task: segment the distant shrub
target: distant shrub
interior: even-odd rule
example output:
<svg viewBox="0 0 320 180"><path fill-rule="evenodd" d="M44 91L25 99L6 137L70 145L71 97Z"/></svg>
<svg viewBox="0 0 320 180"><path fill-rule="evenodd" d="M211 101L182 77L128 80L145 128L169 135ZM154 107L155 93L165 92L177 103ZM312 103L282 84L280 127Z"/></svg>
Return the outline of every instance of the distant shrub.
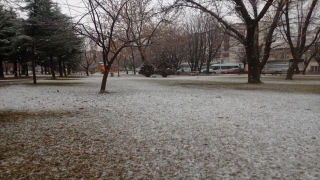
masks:
<svg viewBox="0 0 320 180"><path fill-rule="evenodd" d="M153 65L149 62L145 62L141 67L141 71L140 69L139 74L145 75L146 77L150 77L151 75L155 73L155 69Z"/></svg>
<svg viewBox="0 0 320 180"><path fill-rule="evenodd" d="M159 74L163 77L168 77L166 76L171 75L175 73L175 71L170 64L164 61L162 62L158 65L157 70L158 74Z"/></svg>

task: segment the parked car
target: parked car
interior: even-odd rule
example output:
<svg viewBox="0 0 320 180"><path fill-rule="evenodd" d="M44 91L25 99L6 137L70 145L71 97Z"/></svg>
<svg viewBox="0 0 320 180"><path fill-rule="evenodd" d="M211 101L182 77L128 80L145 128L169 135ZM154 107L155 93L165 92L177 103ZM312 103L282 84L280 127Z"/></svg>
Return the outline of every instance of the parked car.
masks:
<svg viewBox="0 0 320 180"><path fill-rule="evenodd" d="M233 69L229 69L225 71L225 74L247 74L248 72L249 71L239 68L231 68Z"/></svg>
<svg viewBox="0 0 320 180"><path fill-rule="evenodd" d="M178 67L178 68L176 72L183 73L184 72L188 73L191 72L191 68L189 64L185 63L184 63L182 64Z"/></svg>
<svg viewBox="0 0 320 180"><path fill-rule="evenodd" d="M239 64L230 64L226 63L228 64L215 64L210 66L210 70L211 68L213 72L215 74L225 74L227 70L229 70L235 68L240 68Z"/></svg>
<svg viewBox="0 0 320 180"><path fill-rule="evenodd" d="M275 70L269 70L263 69L261 73L261 74L265 75L266 74L273 74L271 75L277 74L277 71Z"/></svg>

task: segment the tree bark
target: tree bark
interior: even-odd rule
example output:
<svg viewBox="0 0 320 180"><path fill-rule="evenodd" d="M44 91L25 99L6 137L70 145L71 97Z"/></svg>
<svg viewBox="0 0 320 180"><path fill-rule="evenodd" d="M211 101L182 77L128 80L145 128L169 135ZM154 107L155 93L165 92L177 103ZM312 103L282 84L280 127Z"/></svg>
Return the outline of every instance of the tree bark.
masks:
<svg viewBox="0 0 320 180"><path fill-rule="evenodd" d="M18 77L17 68L18 70L17 66L17 62L15 60L13 63L13 71L14 77Z"/></svg>
<svg viewBox="0 0 320 180"><path fill-rule="evenodd" d="M248 64L248 83L252 84L256 84L261 83L260 76L259 63L258 61L254 61L249 63Z"/></svg>
<svg viewBox="0 0 320 180"><path fill-rule="evenodd" d="M89 68L86 68L86 75L89 76Z"/></svg>
<svg viewBox="0 0 320 180"><path fill-rule="evenodd" d="M290 66L287 71L286 79L284 80L293 80L294 69L297 67L298 63L298 61L294 60L293 61L293 62Z"/></svg>
<svg viewBox="0 0 320 180"><path fill-rule="evenodd" d="M246 54L248 61L248 83L252 84L256 84L261 83L260 76L260 64L259 57L260 59L259 51L258 34L259 32L257 23L252 23L252 25L247 27L247 35L245 44Z"/></svg>
<svg viewBox="0 0 320 180"><path fill-rule="evenodd" d="M34 52L34 48L35 48L33 44L32 49L32 53L31 58L32 66L33 80L33 84L36 84L37 83L35 69L35 65L36 65L35 61Z"/></svg>
<svg viewBox="0 0 320 180"><path fill-rule="evenodd" d="M309 66L310 61L308 61L305 65L303 69L302 74L305 75L307 67Z"/></svg>
<svg viewBox="0 0 320 180"><path fill-rule="evenodd" d="M52 55L50 55L50 59L51 69L50 67L51 71L51 75L52 75L51 79L56 79L55 74L55 66L54 61Z"/></svg>
<svg viewBox="0 0 320 180"><path fill-rule="evenodd" d="M69 62L67 65L67 74L70 75L71 73L71 66Z"/></svg>
<svg viewBox="0 0 320 180"><path fill-rule="evenodd" d="M65 61L62 61L63 69L64 76L67 76L66 70Z"/></svg>
<svg viewBox="0 0 320 180"><path fill-rule="evenodd" d="M134 75L136 75L136 71L135 60L135 56L133 50L132 46L131 49L130 47L132 60L131 63L132 61L133 71Z"/></svg>
<svg viewBox="0 0 320 180"><path fill-rule="evenodd" d="M18 67L18 76L21 77L21 64L20 61L18 65L17 63Z"/></svg>
<svg viewBox="0 0 320 180"><path fill-rule="evenodd" d="M29 75L28 63L26 63L24 64L25 70L25 76L28 77Z"/></svg>
<svg viewBox="0 0 320 180"><path fill-rule="evenodd" d="M109 73L111 68L111 64L106 65L104 66L105 68L104 74L102 80L100 91L101 92L105 92L106 88L106 84L108 76Z"/></svg>
<svg viewBox="0 0 320 180"><path fill-rule="evenodd" d="M58 59L59 75L61 77L63 77L62 65L61 56L59 56Z"/></svg>
<svg viewBox="0 0 320 180"><path fill-rule="evenodd" d="M26 67L26 63L20 63L21 73L23 75L27 76Z"/></svg>
<svg viewBox="0 0 320 180"><path fill-rule="evenodd" d="M86 75L89 76L89 67L90 65L88 61L86 61L87 63L86 71Z"/></svg>
<svg viewBox="0 0 320 180"><path fill-rule="evenodd" d="M143 63L147 61L147 56L145 50L146 52L145 48L143 48L139 46L138 45L138 49L141 57L142 64Z"/></svg>
<svg viewBox="0 0 320 180"><path fill-rule="evenodd" d="M48 74L48 69L47 65L44 65L44 74Z"/></svg>
<svg viewBox="0 0 320 180"><path fill-rule="evenodd" d="M3 64L3 61L0 55L0 78L4 78Z"/></svg>

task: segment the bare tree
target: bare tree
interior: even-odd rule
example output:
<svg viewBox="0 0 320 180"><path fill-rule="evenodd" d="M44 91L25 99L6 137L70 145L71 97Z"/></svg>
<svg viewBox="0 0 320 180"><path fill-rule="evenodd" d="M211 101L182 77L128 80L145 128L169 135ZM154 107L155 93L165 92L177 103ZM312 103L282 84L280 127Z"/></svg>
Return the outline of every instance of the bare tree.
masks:
<svg viewBox="0 0 320 180"><path fill-rule="evenodd" d="M228 47L223 44L224 40L227 40L227 37L224 32L220 30L219 25L216 20L209 15L202 12L192 16L190 20L186 23L185 27L189 34L188 43L189 47L188 54L188 62L193 71L199 70L199 73L204 65L206 69L205 72L209 72L209 68L212 62L215 57L224 55L223 50L228 49Z"/></svg>
<svg viewBox="0 0 320 180"><path fill-rule="evenodd" d="M316 20L315 16L317 16L318 4L319 6L318 0L306 1L292 1L288 0L285 7L285 11L284 15L282 33L283 31L283 36L289 45L293 59L293 61L290 66L287 72L286 80L292 80L293 76L294 70L298 68L298 65L301 61L301 57L309 50L311 46L315 44L319 39L320 28L315 28L319 25L316 24ZM311 28L314 31L310 31Z"/></svg>
<svg viewBox="0 0 320 180"><path fill-rule="evenodd" d="M89 76L89 70L91 66L95 61L96 63L97 52L95 47L96 46L92 44L93 42L91 41L89 42L87 42L84 47L84 54L83 52L84 57L81 57L82 56L82 52L80 55L80 65L86 70L86 75Z"/></svg>
<svg viewBox="0 0 320 180"><path fill-rule="evenodd" d="M104 72L101 85L100 92L104 92L106 89L106 84L108 75L110 71L112 65L123 48L131 46L133 40L129 38L129 34L130 24L124 23L125 19L123 18L126 14L126 10L128 7L129 0L102 1L94 0L90 0L86 1L83 1L87 9L87 13L82 17L88 16L92 24L84 24L79 21L76 25L75 28L79 33L89 38L96 43L98 47L102 49L102 58L104 66Z"/></svg>
<svg viewBox="0 0 320 180"><path fill-rule="evenodd" d="M186 54L188 53L187 44L187 34L183 28L181 27L169 26L164 29L162 29L162 34L161 39L154 43L150 48L153 53L154 56L158 62L165 62L171 66L172 68L177 69L181 62L186 61Z"/></svg>
<svg viewBox="0 0 320 180"><path fill-rule="evenodd" d="M208 48L207 52L206 53L206 71L208 74L212 60L218 55L222 56L223 54L223 50L225 49L229 49L229 47L228 43L223 43L228 41L228 37L219 27L219 25L215 19L208 15L206 15L205 18L205 28L206 40ZM220 51L220 55L219 53Z"/></svg>
<svg viewBox="0 0 320 180"><path fill-rule="evenodd" d="M302 73L304 76L309 65L312 60L315 60L319 65L320 67L320 46L319 42L314 42L314 44L312 44L306 52L305 54L304 63L303 61L304 66L302 72Z"/></svg>
<svg viewBox="0 0 320 180"><path fill-rule="evenodd" d="M142 47L150 44L150 40L154 33L157 26L162 19L156 23L156 27L152 26L153 19L151 17L150 12L146 5L150 5L149 1L143 0L134 1L126 0L116 0L112 1L104 0L92 0L84 1L82 2L86 5L87 13L78 22L75 26L75 28L79 33L88 37L93 40L102 51L103 57L104 69L105 69L101 85L100 92L104 92L106 89L107 78L112 65L122 50L127 47ZM81 20L87 15L92 23L88 24L81 23Z"/></svg>
<svg viewBox="0 0 320 180"><path fill-rule="evenodd" d="M260 75L264 67L269 59L270 53L271 50L277 46L278 45L273 45L274 42L278 40L279 39L277 39L279 35L275 32L276 30L279 26L279 22L283 14L283 10L285 6L286 2L286 0L276 0L273 5L270 9L266 14L264 18L265 23L267 24L263 26L259 29L259 33L261 36L261 34L265 35L259 43L259 53L261 58L259 66L259 73ZM248 56L247 54L245 60L243 57L242 60L248 61Z"/></svg>
<svg viewBox="0 0 320 180"><path fill-rule="evenodd" d="M118 65L119 67L123 67L125 69L126 73L127 74L128 74L130 69L133 69L134 74L137 74L135 73L135 69L140 63L135 61L135 56L133 48L131 47L132 48L127 48L122 51L121 54L122 57L117 59L122 61L118 61Z"/></svg>
<svg viewBox="0 0 320 180"><path fill-rule="evenodd" d="M201 14L196 14L190 17L190 18L187 23L186 21L185 27L188 34L188 57L187 55L188 63L192 71L198 71L203 65L206 60L205 59L205 55L208 48L207 45L207 41L205 29L204 23L205 25L205 20L203 17L203 13L199 13Z"/></svg>
<svg viewBox="0 0 320 180"><path fill-rule="evenodd" d="M281 8L277 8L279 4L281 4L282 0L254 0L246 2L237 0L225 1L210 1L202 2L204 1L186 0L177 0L175 4L194 8L199 9L209 14L214 18L227 30L226 32L231 36L235 38L244 45L247 57L248 65L248 83L261 83L260 77L261 69L260 57L259 34L259 23L266 14L270 9L274 9L275 11L282 10ZM243 21L246 27L246 33L242 32L235 28L233 22L229 20L230 14L238 14L239 20ZM277 24L277 19L273 19L273 23ZM267 38L273 37L272 36L273 31L269 31L271 35ZM266 50L265 54L268 56L268 52ZM265 46L269 46L267 42ZM268 50L267 48L264 49Z"/></svg>
<svg viewBox="0 0 320 180"><path fill-rule="evenodd" d="M142 58L138 59L139 53L135 51L135 49L136 48L132 47L130 49L130 57L129 55L130 59L129 57L130 61L130 65L131 65L133 69L133 72L136 76L136 73L138 73L136 70L136 69L140 64L141 66L142 61L141 63L141 59Z"/></svg>
<svg viewBox="0 0 320 180"><path fill-rule="evenodd" d="M166 8L160 9L162 8L154 7L160 5L148 0L139 0L137 1L132 1L129 3L129 7L126 12L126 16L127 18L126 23L130 24L130 30L129 28L131 38L136 40L134 44L140 54L142 62L149 61L147 48L155 42L161 35L160 29L169 24L172 18L170 12L171 8Z"/></svg>

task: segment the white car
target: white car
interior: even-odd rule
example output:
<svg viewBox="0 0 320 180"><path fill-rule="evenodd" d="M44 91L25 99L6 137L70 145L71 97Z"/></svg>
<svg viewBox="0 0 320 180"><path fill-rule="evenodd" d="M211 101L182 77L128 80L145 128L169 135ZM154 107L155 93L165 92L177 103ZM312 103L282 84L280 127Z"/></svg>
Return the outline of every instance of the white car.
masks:
<svg viewBox="0 0 320 180"><path fill-rule="evenodd" d="M210 68L211 70L212 68L213 73L216 74L223 74L228 70L234 68L240 68L239 64L213 64L215 65L211 65Z"/></svg>
<svg viewBox="0 0 320 180"><path fill-rule="evenodd" d="M189 64L184 63L182 64L178 67L177 72L181 72L179 73L184 72L190 73L191 72L191 68Z"/></svg>

